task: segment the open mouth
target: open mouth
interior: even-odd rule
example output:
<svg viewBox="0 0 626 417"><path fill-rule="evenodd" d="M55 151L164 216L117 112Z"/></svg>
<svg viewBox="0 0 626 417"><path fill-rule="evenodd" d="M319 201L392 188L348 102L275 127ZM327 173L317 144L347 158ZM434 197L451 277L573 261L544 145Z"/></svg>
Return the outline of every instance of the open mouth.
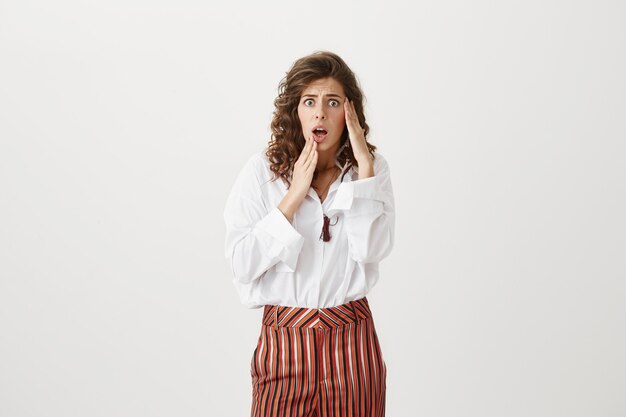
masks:
<svg viewBox="0 0 626 417"><path fill-rule="evenodd" d="M319 143L320 142L322 142L327 135L328 132L325 129L321 128L316 128L311 132L313 132L314 140Z"/></svg>

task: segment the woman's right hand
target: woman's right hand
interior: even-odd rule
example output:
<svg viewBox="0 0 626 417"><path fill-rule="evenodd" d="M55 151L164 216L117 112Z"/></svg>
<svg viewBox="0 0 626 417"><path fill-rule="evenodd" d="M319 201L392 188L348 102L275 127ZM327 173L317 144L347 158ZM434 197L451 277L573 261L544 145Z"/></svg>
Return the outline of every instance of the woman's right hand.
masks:
<svg viewBox="0 0 626 417"><path fill-rule="evenodd" d="M308 193L316 166L318 157L317 148L317 142L311 137L306 139L305 145L298 159L294 165L293 174L291 184L289 191L293 193L297 196L303 199Z"/></svg>
<svg viewBox="0 0 626 417"><path fill-rule="evenodd" d="M298 159L294 165L293 174L290 187L280 203L278 207L288 220L291 222L295 213L299 208L302 202L308 193L316 166L318 157L317 148L317 143L310 136L306 141L305 145Z"/></svg>

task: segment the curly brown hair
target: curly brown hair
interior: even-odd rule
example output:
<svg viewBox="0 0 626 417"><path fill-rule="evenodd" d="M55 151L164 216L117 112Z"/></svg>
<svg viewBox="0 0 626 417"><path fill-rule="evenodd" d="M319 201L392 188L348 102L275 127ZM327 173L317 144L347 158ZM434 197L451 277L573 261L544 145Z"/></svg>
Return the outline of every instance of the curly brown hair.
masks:
<svg viewBox="0 0 626 417"><path fill-rule="evenodd" d="M305 145L301 124L298 115L298 105L303 91L310 83L323 78L332 78L341 84L348 99L354 103L359 122L364 131L369 152L374 159L376 147L367 141L369 127L366 122L363 107L364 97L354 74L341 57L334 53L326 51L319 51L298 59L280 83L278 89L278 95L274 102L275 108L271 125L272 134L266 152L274 177L272 181L281 178L290 186L292 177L294 165ZM338 162L345 167L342 178L353 165L359 167L350 145L347 126L345 127L340 140L341 151L337 158Z"/></svg>

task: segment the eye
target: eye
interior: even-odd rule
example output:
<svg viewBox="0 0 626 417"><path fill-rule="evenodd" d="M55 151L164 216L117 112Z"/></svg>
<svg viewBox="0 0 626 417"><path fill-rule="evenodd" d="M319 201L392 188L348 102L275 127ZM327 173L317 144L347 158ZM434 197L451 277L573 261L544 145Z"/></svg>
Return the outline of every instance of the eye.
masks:
<svg viewBox="0 0 626 417"><path fill-rule="evenodd" d="M334 100L330 100L329 103L331 107L337 107L339 106L339 102L338 101L333 99Z"/></svg>
<svg viewBox="0 0 626 417"><path fill-rule="evenodd" d="M308 99L304 100L303 104L306 106L312 106L313 104L313 100L311 99Z"/></svg>

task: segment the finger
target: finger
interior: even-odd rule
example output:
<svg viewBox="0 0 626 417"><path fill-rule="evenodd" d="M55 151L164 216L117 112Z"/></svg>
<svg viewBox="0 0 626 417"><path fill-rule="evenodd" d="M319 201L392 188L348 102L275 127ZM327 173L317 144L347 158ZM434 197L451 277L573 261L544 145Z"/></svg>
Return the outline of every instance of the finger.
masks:
<svg viewBox="0 0 626 417"><path fill-rule="evenodd" d="M349 101L347 105L348 109L347 114L350 121L354 122L356 119L356 112L354 109L353 102Z"/></svg>
<svg viewBox="0 0 626 417"><path fill-rule="evenodd" d="M350 103L350 109L351 119L353 123L354 128L356 129L360 129L361 127L353 100Z"/></svg>
<svg viewBox="0 0 626 417"><path fill-rule="evenodd" d="M306 168L310 167L313 162L317 149L317 142L315 142L312 138L311 140L311 148L308 155L307 154L306 163ZM312 166L315 167L315 165Z"/></svg>
<svg viewBox="0 0 626 417"><path fill-rule="evenodd" d="M350 112L350 108L346 113L346 124L348 128L348 130L352 132L353 131L358 127L358 122L351 111ZM349 104L348 107L349 109Z"/></svg>
<svg viewBox="0 0 626 417"><path fill-rule="evenodd" d="M353 117L354 120L358 122L358 118L355 106L354 107L354 102L351 102L351 113Z"/></svg>
<svg viewBox="0 0 626 417"><path fill-rule="evenodd" d="M303 166L303 171L302 173L304 178L307 178L307 181L310 182L312 178L316 165L317 157L317 153L315 150L311 152L311 156Z"/></svg>
<svg viewBox="0 0 626 417"><path fill-rule="evenodd" d="M317 164L318 154L317 150L316 149L312 152L313 156L312 160L309 166L309 173L311 176L311 178Z"/></svg>
<svg viewBox="0 0 626 417"><path fill-rule="evenodd" d="M315 154L317 150L317 143L314 141L312 141L313 143L307 160L310 162L314 159Z"/></svg>
<svg viewBox="0 0 626 417"><path fill-rule="evenodd" d="M308 148L309 155L311 154L316 147L317 146L317 142L314 140L312 136L310 136L309 139L309 150Z"/></svg>
<svg viewBox="0 0 626 417"><path fill-rule="evenodd" d="M351 122L351 109L349 104L347 100L346 101L344 104L344 109L346 122L347 124Z"/></svg>

